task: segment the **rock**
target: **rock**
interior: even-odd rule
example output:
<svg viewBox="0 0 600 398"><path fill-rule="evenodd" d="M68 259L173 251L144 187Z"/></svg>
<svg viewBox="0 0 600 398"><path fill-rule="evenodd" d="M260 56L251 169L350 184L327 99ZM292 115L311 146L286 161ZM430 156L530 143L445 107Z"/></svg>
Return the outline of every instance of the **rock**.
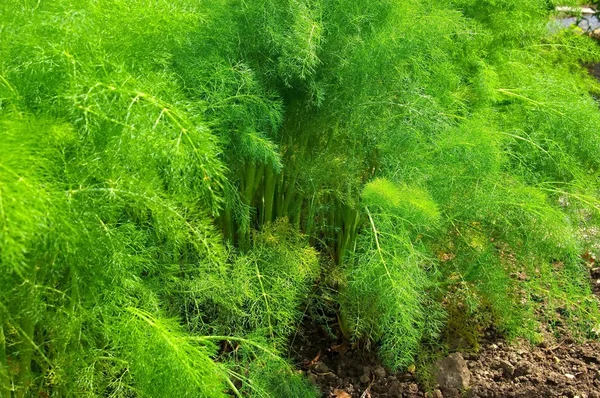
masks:
<svg viewBox="0 0 600 398"><path fill-rule="evenodd" d="M371 379L370 380L370 376L367 372L360 377L360 379L361 383L365 384L369 383Z"/></svg>
<svg viewBox="0 0 600 398"><path fill-rule="evenodd" d="M402 383L401 384L398 380L392 382L388 392L389 397L401 398L403 394L403 390Z"/></svg>
<svg viewBox="0 0 600 398"><path fill-rule="evenodd" d="M383 385L380 383L374 383L372 386L371 391L375 396L379 396L387 391L387 388Z"/></svg>
<svg viewBox="0 0 600 398"><path fill-rule="evenodd" d="M529 362L525 361L521 361L516 365L515 369L514 374L516 377L521 376L523 376L531 374L533 369L533 365Z"/></svg>
<svg viewBox="0 0 600 398"><path fill-rule="evenodd" d="M312 372L308 372L307 374L307 378L311 384L315 385L315 386L317 385L317 381L316 377Z"/></svg>
<svg viewBox="0 0 600 398"><path fill-rule="evenodd" d="M384 368L381 366L377 366L373 371L374 375L380 379L385 377L386 376L386 372Z"/></svg>
<svg viewBox="0 0 600 398"><path fill-rule="evenodd" d="M469 370L465 361L460 353L453 353L447 357L437 362L436 361L437 376L436 378L438 383L442 389L454 389L463 390L468 388L469 386L471 376Z"/></svg>
<svg viewBox="0 0 600 398"><path fill-rule="evenodd" d="M508 377L512 377L514 375L515 371L515 367L509 362L505 360L500 360L499 363L501 368L502 368L504 376Z"/></svg>
<svg viewBox="0 0 600 398"><path fill-rule="evenodd" d="M542 374L539 374L537 375L532 376L528 379L530 380L532 384L537 385L541 385L546 383L547 382L547 378Z"/></svg>
<svg viewBox="0 0 600 398"><path fill-rule="evenodd" d="M447 388L443 389L443 397L448 398L462 398L462 394L459 389L453 388Z"/></svg>
<svg viewBox="0 0 600 398"><path fill-rule="evenodd" d="M325 373L329 373L331 371L329 367L323 363L321 362L319 362L313 366L313 370L317 373L321 374Z"/></svg>
<svg viewBox="0 0 600 398"><path fill-rule="evenodd" d="M432 397L435 398L443 398L443 396L442 392L438 389L437 389L433 391Z"/></svg>
<svg viewBox="0 0 600 398"><path fill-rule="evenodd" d="M419 388L417 384L416 383L412 383L409 385L408 392L411 394L417 394L419 392Z"/></svg>
<svg viewBox="0 0 600 398"><path fill-rule="evenodd" d="M548 375L547 382L548 384L555 385L559 385L561 381L562 378L561 375L555 372L550 372Z"/></svg>
<svg viewBox="0 0 600 398"><path fill-rule="evenodd" d="M571 374L567 373L564 374L564 375L567 379L574 380L575 378L575 376Z"/></svg>
<svg viewBox="0 0 600 398"><path fill-rule="evenodd" d="M333 393L333 397L338 398L351 398L351 395L345 391L338 389L334 389Z"/></svg>

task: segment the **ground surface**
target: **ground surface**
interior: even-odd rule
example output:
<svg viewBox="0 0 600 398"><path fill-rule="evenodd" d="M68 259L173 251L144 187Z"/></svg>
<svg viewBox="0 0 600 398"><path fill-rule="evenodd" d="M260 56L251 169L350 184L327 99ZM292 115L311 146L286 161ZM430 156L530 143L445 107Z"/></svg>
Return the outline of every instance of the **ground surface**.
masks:
<svg viewBox="0 0 600 398"><path fill-rule="evenodd" d="M569 340L565 340L533 346L523 343L510 344L492 335L486 335L477 352L461 352L470 373L469 389L463 395L469 397L561 397L600 398L600 342L595 341L579 344ZM373 353L354 348L327 337L325 332L306 324L302 331L295 336L291 352L302 372L322 390L323 397L346 398L405 397L447 397L462 396L456 391L426 390L412 373L391 373L381 366ZM600 298L600 268L591 267L590 280L596 295Z"/></svg>

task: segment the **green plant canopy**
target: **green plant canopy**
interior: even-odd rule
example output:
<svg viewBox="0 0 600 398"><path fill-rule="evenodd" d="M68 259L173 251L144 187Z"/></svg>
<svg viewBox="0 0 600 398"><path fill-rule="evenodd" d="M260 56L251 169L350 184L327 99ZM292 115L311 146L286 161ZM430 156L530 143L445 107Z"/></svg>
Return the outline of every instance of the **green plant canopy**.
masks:
<svg viewBox="0 0 600 398"><path fill-rule="evenodd" d="M387 367L403 368L414 363L425 342L440 342L445 332L462 334L476 343L478 333L491 326L508 337L541 338L541 325L566 324L574 334L590 338L600 319L597 302L591 296L581 255L587 249L579 231L598 225L600 149L599 86L580 64L600 62L597 44L573 30L558 28L552 19L554 6L551 0L194 0L2 0L0 6L0 397L95 397L317 397L316 389L291 367L287 346L305 316L317 323L334 316L345 338L375 347Z"/></svg>

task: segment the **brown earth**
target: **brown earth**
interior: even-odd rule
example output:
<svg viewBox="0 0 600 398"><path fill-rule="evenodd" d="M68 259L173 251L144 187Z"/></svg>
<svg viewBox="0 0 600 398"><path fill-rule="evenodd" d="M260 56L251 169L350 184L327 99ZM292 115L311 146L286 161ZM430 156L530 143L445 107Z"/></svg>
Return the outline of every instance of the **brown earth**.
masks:
<svg viewBox="0 0 600 398"><path fill-rule="evenodd" d="M372 352L353 348L346 343L333 340L313 325L306 324L302 331L296 336L292 345L292 353L300 369L322 392L326 398L425 397L539 397L600 398L600 341L590 341L582 344L567 340L535 346L521 342L510 344L490 333L485 336L477 352L466 352L460 353L466 362L465 372L470 376L469 388L462 391L433 386L441 389L426 390L413 373L391 372L383 367ZM600 268L591 268L590 277L594 292L600 299Z"/></svg>

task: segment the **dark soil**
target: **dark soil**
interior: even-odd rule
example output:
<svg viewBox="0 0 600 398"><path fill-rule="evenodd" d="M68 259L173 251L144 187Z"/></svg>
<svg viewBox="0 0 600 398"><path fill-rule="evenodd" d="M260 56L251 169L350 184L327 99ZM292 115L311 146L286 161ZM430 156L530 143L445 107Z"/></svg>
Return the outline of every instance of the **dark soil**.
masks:
<svg viewBox="0 0 600 398"><path fill-rule="evenodd" d="M373 352L352 348L346 343L339 344L321 333L311 325L307 324L302 333L297 335L293 348L295 356L301 369L313 383L317 385L323 393L323 397L347 398L354 397L423 397L424 395L415 378L411 373L394 373L387 370L380 364Z"/></svg>
<svg viewBox="0 0 600 398"><path fill-rule="evenodd" d="M600 80L600 64L590 64L586 66L586 67L591 75Z"/></svg>
<svg viewBox="0 0 600 398"><path fill-rule="evenodd" d="M351 347L348 343L328 337L325 332L311 324L306 324L294 339L291 352L301 370L322 392L324 397L347 398L402 397L539 397L600 398L600 342L592 341L582 344L567 340L533 346L519 342L511 344L490 334L483 339L477 352L463 352L471 377L469 388L464 392L432 390L428 392L413 373L391 372L381 366L373 352ZM600 268L591 268L590 273L592 286L596 295L600 298Z"/></svg>

